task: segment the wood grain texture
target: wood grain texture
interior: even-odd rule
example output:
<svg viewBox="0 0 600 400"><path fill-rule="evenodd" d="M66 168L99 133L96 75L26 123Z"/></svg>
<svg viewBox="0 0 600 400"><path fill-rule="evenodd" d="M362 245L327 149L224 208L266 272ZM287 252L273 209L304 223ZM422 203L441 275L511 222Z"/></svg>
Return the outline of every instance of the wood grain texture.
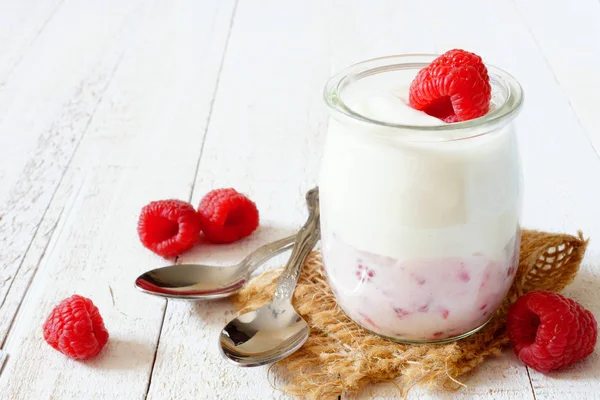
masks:
<svg viewBox="0 0 600 400"><path fill-rule="evenodd" d="M321 88L330 71L326 43L323 39L325 24L317 1L290 4L274 1L242 2L238 5L226 54L191 202L196 205L205 193L214 188L232 186L245 193L258 204L261 215L261 229L242 243L226 246L201 246L180 258L181 262L196 262L221 264L239 261L250 249L285 236L298 229L306 217L304 192L315 184L322 136L324 132L325 111L321 103ZM235 316L231 303L225 301L190 303L169 301L148 398L157 399L173 398L188 399L252 399L285 398L283 394L271 388L267 379L267 367L241 369L226 363L218 352L217 343L218 334L226 322Z"/></svg>
<svg viewBox="0 0 600 400"><path fill-rule="evenodd" d="M600 202L600 190L594 183L600 176L600 145L597 89L600 64L597 21L600 5L596 0L543 2L515 0L447 2L443 0L409 1L312 0L303 2L214 0L150 1L0 0L0 293L0 345L8 358L0 376L0 399L142 399L245 399L288 398L268 384L267 368L241 369L225 364L217 350L218 331L236 314L227 300L193 303L164 301L135 292L131 281L144 270L169 263L141 247L134 229L139 210L147 201L163 198L191 199L195 205L210 188L234 186L259 204L262 228L249 238L233 246L200 245L178 261L232 264L260 245L294 232L306 217L304 194L317 180L322 141L327 129L327 114L320 95L327 77L349 64L369 58L398 53L432 53L459 46L477 52L489 62L510 71L524 85L526 104L517 121L525 181L524 223L527 227L572 233L581 228L592 239L579 277L565 292L600 317L600 249L593 238L600 236L597 206ZM600 391L598 354L562 372L546 375L527 370L509 350L478 368L466 382L467 388L452 394L413 389L408 399L595 399ZM53 305L75 292L90 297L100 309L112 337L99 359L84 363L70 361L44 344L40 327ZM396 386L381 383L342 397L355 400L399 398ZM283 263L282 256L264 268Z"/></svg>
<svg viewBox="0 0 600 400"><path fill-rule="evenodd" d="M230 16L230 3L184 1L175 5L163 2L146 3L138 12L139 23L132 38L132 45L125 54L104 94L50 206L47 215L59 215L58 223L4 346L9 358L0 377L1 397L9 399L78 398L112 398L137 399L145 397L162 319L163 301L145 296L132 289L133 279L149 267L168 263L140 247L135 228L139 210L150 199L174 197L185 198L190 192L222 54ZM54 304L75 292L92 298L101 311L112 339L101 357L86 363L75 362L50 349L42 338L41 325Z"/></svg>
<svg viewBox="0 0 600 400"><path fill-rule="evenodd" d="M10 76L0 91L0 157L3 161L0 167L0 175L7 174L12 178L2 180L3 184L0 190L0 281L0 344L4 342L11 323L37 266L37 262L48 242L53 226L58 222L50 215L44 220L42 232L40 223L71 159L111 79L130 37L131 27L135 26L137 2L124 4L118 0L101 6L86 7L80 2L72 2L59 8L21 60L18 68ZM28 250L30 263L24 263ZM79 33L84 25L89 30ZM32 239L37 232L36 241L32 244ZM50 50L54 58L47 57Z"/></svg>
<svg viewBox="0 0 600 400"><path fill-rule="evenodd" d="M0 89L5 83L8 77L15 68L27 53L32 45L39 37L41 33L64 1L62 0L26 0L20 1L2 0L0 3L0 43L2 47L0 54Z"/></svg>
<svg viewBox="0 0 600 400"><path fill-rule="evenodd" d="M561 1L550 2L514 0L523 21L534 38L562 91L593 144L596 153L600 154L600 118L598 114L598 103L600 99L597 89L600 85L600 76L597 71L600 64L600 23L600 2L593 0L578 1L576 6L572 7Z"/></svg>

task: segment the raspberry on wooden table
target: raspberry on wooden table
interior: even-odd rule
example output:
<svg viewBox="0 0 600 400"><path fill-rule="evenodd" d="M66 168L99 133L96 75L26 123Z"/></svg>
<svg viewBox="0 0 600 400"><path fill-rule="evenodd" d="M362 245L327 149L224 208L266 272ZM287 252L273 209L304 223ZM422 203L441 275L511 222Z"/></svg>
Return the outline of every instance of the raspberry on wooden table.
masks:
<svg viewBox="0 0 600 400"><path fill-rule="evenodd" d="M142 209L137 227L140 240L144 246L155 253L164 257L174 257L179 255L193 247L198 241L201 230L201 224L199 216L191 204L178 200L163 200L151 202Z"/></svg>
<svg viewBox="0 0 600 400"><path fill-rule="evenodd" d="M109 335L98 309L90 299L78 295L74 295L60 302L52 311L43 325L44 338L49 345L72 359L83 360L97 355L107 343Z"/></svg>
<svg viewBox="0 0 600 400"><path fill-rule="evenodd" d="M547 372L571 365L577 361L586 357L593 352L597 338L597 323L592 313L576 302L557 293L545 291L534 291L521 296L510 308L507 317L507 327L508 335L515 353L524 364L540 372Z"/></svg>
<svg viewBox="0 0 600 400"><path fill-rule="evenodd" d="M259 226L259 213L255 203L242 194L231 188L215 189L204 196L200 203L198 210L201 219L203 232L208 241L215 243L231 243L250 235Z"/></svg>
<svg viewBox="0 0 600 400"><path fill-rule="evenodd" d="M459 49L455 49L447 52L434 60L426 67L420 70L411 84L409 94L409 106L449 123L465 121L483 116L488 112L491 98L491 87L487 69L478 55Z"/></svg>

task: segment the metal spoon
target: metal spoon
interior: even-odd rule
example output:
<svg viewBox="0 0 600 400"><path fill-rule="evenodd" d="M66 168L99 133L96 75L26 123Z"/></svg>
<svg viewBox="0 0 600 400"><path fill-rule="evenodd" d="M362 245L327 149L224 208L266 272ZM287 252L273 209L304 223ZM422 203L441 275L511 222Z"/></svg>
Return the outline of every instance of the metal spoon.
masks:
<svg viewBox="0 0 600 400"><path fill-rule="evenodd" d="M309 326L296 311L292 305L291 300L302 267L306 258L320 238L318 188L309 191L306 196L309 213L308 220L299 232L290 258L285 269L279 279L273 302L258 309L244 314L229 322L221 332L219 343L221 353L226 359L239 366L249 367L262 365L278 361L288 356L300 348L305 342L309 335Z"/></svg>
<svg viewBox="0 0 600 400"><path fill-rule="evenodd" d="M296 234L263 246L254 251L236 265L221 267L197 264L178 264L155 269L140 275L135 282L136 288L145 293L168 298L195 300L212 299L227 297L238 291L244 286L252 272L267 260L287 250L291 249L296 239Z"/></svg>

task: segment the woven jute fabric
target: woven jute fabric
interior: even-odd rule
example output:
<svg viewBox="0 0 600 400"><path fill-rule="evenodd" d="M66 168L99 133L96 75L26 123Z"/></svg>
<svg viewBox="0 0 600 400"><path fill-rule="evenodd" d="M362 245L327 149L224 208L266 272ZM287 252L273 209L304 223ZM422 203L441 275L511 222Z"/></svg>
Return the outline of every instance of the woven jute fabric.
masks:
<svg viewBox="0 0 600 400"><path fill-rule="evenodd" d="M279 382L285 382L280 389L292 395L313 399L325 399L334 398L343 393L355 391L368 384L386 381L395 381L404 395L416 384L456 391L462 384L463 376L483 362L488 357L498 354L508 343L505 326L506 314L511 304L522 294L532 290L560 291L572 281L577 273L587 245L581 232L576 236L527 230L522 230L519 267L513 284L501 307L485 327L468 338L445 344L412 345L398 344L369 333L351 321L338 306L328 283L323 267L320 253L316 251L309 256L302 271L293 298L294 307L310 325L310 337L302 348L292 355L274 365L271 372L277 375ZM265 272L251 281L233 300L241 314L257 308L271 301L277 281L282 269L278 268Z"/></svg>

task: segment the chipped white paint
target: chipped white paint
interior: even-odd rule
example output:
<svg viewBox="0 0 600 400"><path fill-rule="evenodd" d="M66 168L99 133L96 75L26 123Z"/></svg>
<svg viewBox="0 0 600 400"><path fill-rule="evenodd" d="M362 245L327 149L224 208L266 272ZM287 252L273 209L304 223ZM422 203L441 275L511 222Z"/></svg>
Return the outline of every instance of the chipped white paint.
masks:
<svg viewBox="0 0 600 400"><path fill-rule="evenodd" d="M15 69L0 78L0 176L2 180L0 191L0 240L2 244L0 255L0 302L2 309L0 316L0 344L4 341L15 314L31 280L57 219L57 215L45 215L66 169L111 79L136 24L139 1L124 4L117 0L108 2L101 6L82 7L82 3L59 4L52 13L52 17L19 60ZM87 35L75 34L85 25L89 30ZM12 36L6 39L8 44L14 40Z"/></svg>
<svg viewBox="0 0 600 400"><path fill-rule="evenodd" d="M116 42L103 45L121 48L123 39L129 44L103 93L91 93L86 96L98 96L98 104L80 142L33 241L30 252L25 253L24 269L38 271L21 304L3 348L10 356L0 377L0 398L15 399L123 398L138 399L146 395L165 305L164 301L147 297L132 288L133 279L149 266L168 263L143 250L139 243L135 229L139 209L151 198L188 197L193 180L228 30L232 2L214 1L181 1L175 6L167 2L140 2L141 7L131 7L132 20L122 22L135 31L128 38L115 38ZM47 346L43 341L41 327L45 317L56 303L74 292L93 298L112 336L104 356L88 363L73 362ZM71 20L59 20L63 36L77 36L85 43L85 35L97 35L98 27L89 23L91 32L80 32L82 21L69 31ZM93 13L83 1L62 4L74 20L85 11ZM101 26L120 10L115 1L115 7L107 6L105 14L95 14ZM55 94L55 88L47 92L29 93L33 100ZM2 306L2 319L10 320L15 310ZM73 65L82 61L74 54ZM41 33L39 40L43 40L47 31ZM55 161L50 152L48 163ZM69 116L63 125L69 127ZM57 46L64 39L56 38Z"/></svg>
<svg viewBox="0 0 600 400"><path fill-rule="evenodd" d="M180 260L225 263L235 262L254 247L293 232L305 219L304 192L315 183L327 118L321 99L321 86L332 72L359 60L393 53L438 52L458 46L481 53L488 61L512 72L524 86L527 103L518 123L526 186L524 225L534 228L574 232L581 227L587 236L600 237L600 189L594 183L600 178L600 159L590 143L600 147L597 89L600 60L597 43L600 2L584 0L578 3L529 1L341 1L209 0L162 1L0 0L0 242L0 351L9 354L0 378L0 399L90 398L151 399L287 398L267 384L267 368L239 369L226 364L216 349L217 331L235 314L228 300L209 303L164 302L135 292L131 280L145 269L168 263L140 247L134 229L139 208L149 200L173 197L197 201L213 187L233 186L250 195L259 205L263 225L255 235L234 246L199 246ZM548 376L529 371L509 351L483 365L467 381L468 388L452 394L413 389L409 398L543 399L598 398L600 358L597 354L568 370ZM74 292L91 297L101 310L112 337L100 358L88 363L76 363L51 350L41 338L41 324L54 303ZM567 292L600 316L600 247L592 240L581 274ZM380 383L344 399L398 398L397 387Z"/></svg>

